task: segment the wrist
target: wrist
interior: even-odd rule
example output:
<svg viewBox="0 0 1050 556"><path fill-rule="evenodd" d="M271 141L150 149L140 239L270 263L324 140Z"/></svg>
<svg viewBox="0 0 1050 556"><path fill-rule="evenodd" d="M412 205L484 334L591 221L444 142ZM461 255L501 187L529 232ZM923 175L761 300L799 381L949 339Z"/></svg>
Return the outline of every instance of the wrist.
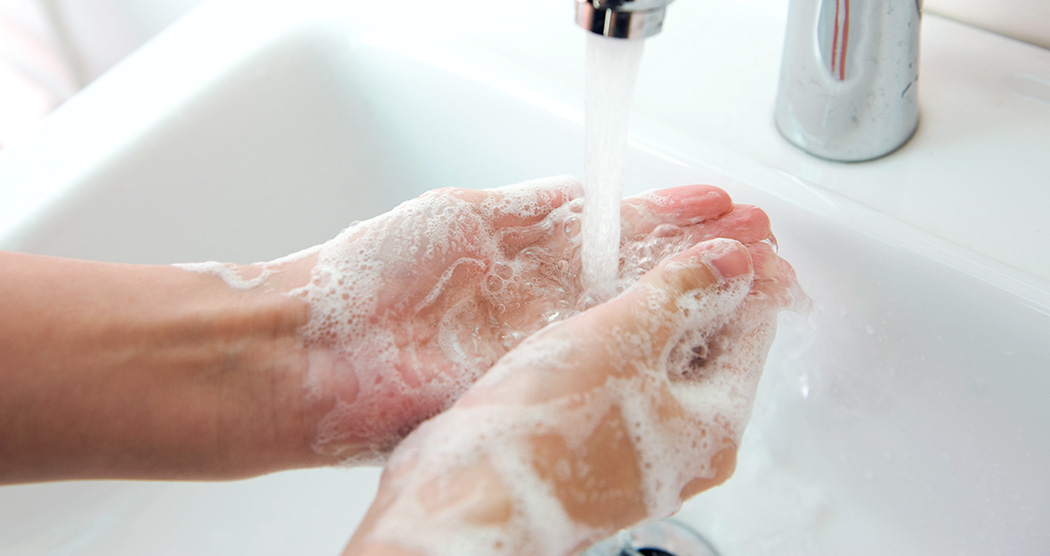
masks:
<svg viewBox="0 0 1050 556"><path fill-rule="evenodd" d="M243 292L228 288L219 295L223 298L217 310L222 315L210 324L197 323L212 329L204 334L215 338L213 361L200 370L214 414L210 417L217 440L216 452L222 473L232 476L250 476L279 470L322 464L310 446L317 417L304 391L303 376L308 363L296 331L307 319L304 305L289 297L269 292Z"/></svg>
<svg viewBox="0 0 1050 556"><path fill-rule="evenodd" d="M0 392L0 442L5 448L0 467L0 482L93 478L235 478L286 468L319 464L309 442L313 426L301 385L304 357L297 343L297 329L307 318L305 306L297 300L273 293L240 291L227 287L219 278L171 267L110 264L0 252L0 296L7 301L0 322L1 375L6 386Z"/></svg>
<svg viewBox="0 0 1050 556"><path fill-rule="evenodd" d="M334 464L336 460L315 450L318 425L330 409L325 395L309 390L309 376L312 357L301 336L301 328L309 321L309 308L305 302L287 293L308 280L311 261L298 261L281 269L253 287L241 289L231 287L216 276L198 275L200 279L209 280L218 285L215 291L217 303L212 312L217 315L206 335L217 338L217 365L212 365L215 414L216 434L221 440L221 456L231 476L248 476L280 470ZM234 269L239 276L251 277L261 271L256 265Z"/></svg>

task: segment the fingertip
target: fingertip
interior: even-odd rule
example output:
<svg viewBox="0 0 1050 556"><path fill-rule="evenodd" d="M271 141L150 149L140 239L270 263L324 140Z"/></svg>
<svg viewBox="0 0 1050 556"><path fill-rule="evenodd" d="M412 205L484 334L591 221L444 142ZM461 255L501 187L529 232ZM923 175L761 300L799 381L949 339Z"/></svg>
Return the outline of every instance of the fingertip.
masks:
<svg viewBox="0 0 1050 556"><path fill-rule="evenodd" d="M681 295L697 290L713 288L735 279L753 275L753 263L746 247L738 241L724 238L720 238L702 242L687 250L664 261L652 274L652 280L659 281L673 295Z"/></svg>
<svg viewBox="0 0 1050 556"><path fill-rule="evenodd" d="M705 262L715 270L723 281L727 281L753 273L753 261L747 248L741 243L735 240L720 238L707 243L704 251L706 255Z"/></svg>
<svg viewBox="0 0 1050 556"><path fill-rule="evenodd" d="M745 220L750 224L753 229L764 231L766 236L771 235L771 224L770 219L767 213L759 207L751 205L738 205L739 209L746 215Z"/></svg>
<svg viewBox="0 0 1050 556"><path fill-rule="evenodd" d="M668 264L683 264L704 267L710 270L714 281L718 283L753 274L754 269L752 259L748 249L744 244L734 239L726 238L714 238L697 244L682 253L668 259Z"/></svg>
<svg viewBox="0 0 1050 556"><path fill-rule="evenodd" d="M772 236L770 219L767 213L757 206L737 204L733 207L732 211L725 216L722 223L726 237L731 237L745 243L749 243L763 241Z"/></svg>
<svg viewBox="0 0 1050 556"><path fill-rule="evenodd" d="M712 185L687 185L658 190L647 193L645 197L646 202L654 213L671 217L676 221L683 223L693 223L720 216L731 211L733 206L730 196L722 189Z"/></svg>

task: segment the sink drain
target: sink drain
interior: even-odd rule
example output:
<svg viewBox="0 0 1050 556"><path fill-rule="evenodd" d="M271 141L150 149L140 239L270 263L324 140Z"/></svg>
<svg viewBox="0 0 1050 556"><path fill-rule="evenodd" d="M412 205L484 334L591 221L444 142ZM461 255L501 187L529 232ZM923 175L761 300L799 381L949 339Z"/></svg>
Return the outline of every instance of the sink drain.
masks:
<svg viewBox="0 0 1050 556"><path fill-rule="evenodd" d="M642 548L635 551L633 553L643 556L676 556L670 553L659 549L651 548ZM623 554L627 554L625 551Z"/></svg>
<svg viewBox="0 0 1050 556"><path fill-rule="evenodd" d="M717 552L701 535L682 523L672 520L659 521L644 523L631 529L624 531L591 547L581 556L718 556Z"/></svg>

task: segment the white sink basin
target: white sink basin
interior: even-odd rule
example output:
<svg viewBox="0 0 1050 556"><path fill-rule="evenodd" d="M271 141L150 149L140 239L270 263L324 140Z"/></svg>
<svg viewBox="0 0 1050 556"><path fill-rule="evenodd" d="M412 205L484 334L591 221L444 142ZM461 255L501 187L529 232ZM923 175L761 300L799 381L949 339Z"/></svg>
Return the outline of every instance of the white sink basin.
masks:
<svg viewBox="0 0 1050 556"><path fill-rule="evenodd" d="M1044 186L1050 163L1031 155L1050 131L1050 104L1039 104L1039 79L1050 74L1050 58L1042 51L930 17L924 54L943 62L939 43L986 41L1036 70L1026 94L1002 97L992 110L1015 115L995 130L976 129L966 142L950 140L968 114L962 104L924 103L923 126L911 146L871 165L839 165L812 159L783 143L774 130L771 115L783 11L770 0L739 7L728 1L705 0L706 8L672 5L665 34L654 39L643 64L626 192L685 183L714 183L771 214L781 248L816 305L809 315L784 315L733 480L689 503L680 515L727 555L1050 554L1050 442L1050 293L1045 220L1029 221L1048 207ZM96 259L158 263L214 259L248 262L276 257L324 241L353 221L374 216L432 187L490 187L558 173L582 174L582 33L572 25L568 0L535 0L532 11L508 18L514 7L473 0L438 6L421 3L411 23L398 22L413 3L293 2L210 3L63 107L34 139L0 155L0 248ZM379 474L374 470L293 471L235 483L75 482L0 488L0 554L337 554L369 503ZM957 190L955 210L976 215L992 197L980 182L987 164L967 158L986 138L988 152L1005 153L1011 181L996 186L1013 213L988 215L993 241L978 241L970 227L952 224L944 202L931 192ZM722 24L698 18L702 10L729 21L751 14L756 46L691 57L670 48L717 33ZM953 87L951 66L930 65L923 95ZM477 26L478 12L513 26L509 29ZM967 99L999 94L974 81ZM928 194L907 194L905 188L928 182ZM689 31L674 35L676 16Z"/></svg>

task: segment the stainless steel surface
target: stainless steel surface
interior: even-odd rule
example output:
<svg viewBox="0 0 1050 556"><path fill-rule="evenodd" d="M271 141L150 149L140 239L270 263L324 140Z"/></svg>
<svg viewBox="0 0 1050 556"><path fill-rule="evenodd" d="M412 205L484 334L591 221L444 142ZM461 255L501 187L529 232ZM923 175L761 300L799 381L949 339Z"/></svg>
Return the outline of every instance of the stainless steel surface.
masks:
<svg viewBox="0 0 1050 556"><path fill-rule="evenodd" d="M675 519L665 519L642 523L632 528L621 531L616 535L589 548L582 556L655 556L666 554L673 556L719 556L714 548L696 531Z"/></svg>
<svg viewBox="0 0 1050 556"><path fill-rule="evenodd" d="M919 42L922 0L791 0L776 105L776 124L782 134L790 141L813 155L837 161L860 161L876 158L892 152L907 142L917 127L919 116L917 100Z"/></svg>
<svg viewBox="0 0 1050 556"><path fill-rule="evenodd" d="M594 33L608 37L633 39L649 37L661 31L667 6L672 0L576 0L576 22L582 27Z"/></svg>

